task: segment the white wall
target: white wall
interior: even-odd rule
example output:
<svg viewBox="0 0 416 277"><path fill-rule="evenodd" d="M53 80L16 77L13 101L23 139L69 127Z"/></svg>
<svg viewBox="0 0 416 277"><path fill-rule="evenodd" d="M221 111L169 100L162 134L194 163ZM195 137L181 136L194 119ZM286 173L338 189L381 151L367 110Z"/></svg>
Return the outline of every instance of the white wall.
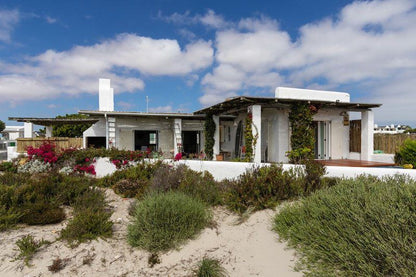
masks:
<svg viewBox="0 0 416 277"><path fill-rule="evenodd" d="M207 171L211 173L216 180L222 180L226 178L234 178L245 172L247 168L251 168L256 164L252 163L232 162L199 161L193 160L181 160L179 163L185 164L193 170L200 171ZM389 168L346 167L326 166L327 174L324 176L331 177L345 177L352 178L364 174L374 175L378 177L387 176L393 176L397 174L406 174L416 180L416 170ZM283 168L286 170L293 167L297 167L300 165L283 164ZM266 166L271 164L263 163L259 166Z"/></svg>
<svg viewBox="0 0 416 277"><path fill-rule="evenodd" d="M330 134L330 159L345 159L349 158L350 154L349 149L349 126L343 126L343 116L339 115L342 113L347 111L340 109L322 109L313 117L314 121L329 121L331 125Z"/></svg>

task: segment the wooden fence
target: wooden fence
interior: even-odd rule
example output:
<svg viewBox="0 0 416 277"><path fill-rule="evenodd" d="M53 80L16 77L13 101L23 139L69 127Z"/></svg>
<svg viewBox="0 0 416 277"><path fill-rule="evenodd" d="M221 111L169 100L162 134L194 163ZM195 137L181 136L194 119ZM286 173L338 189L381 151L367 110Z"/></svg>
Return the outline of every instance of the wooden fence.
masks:
<svg viewBox="0 0 416 277"><path fill-rule="evenodd" d="M17 139L17 152L22 153L26 152L27 147L30 146L34 147L38 147L44 143L46 141L53 143L58 151L62 149L65 149L70 147L77 148L82 148L83 146L83 138L76 138L60 137L56 137L42 138L36 137L38 138L21 138Z"/></svg>
<svg viewBox="0 0 416 277"><path fill-rule="evenodd" d="M374 134L374 150L381 150L385 153L390 153L392 154L397 153L396 152L406 139L416 139L416 134Z"/></svg>
<svg viewBox="0 0 416 277"><path fill-rule="evenodd" d="M361 152L361 120L351 120L350 123L350 130L349 134L350 138L350 142L349 149L350 147L350 152Z"/></svg>

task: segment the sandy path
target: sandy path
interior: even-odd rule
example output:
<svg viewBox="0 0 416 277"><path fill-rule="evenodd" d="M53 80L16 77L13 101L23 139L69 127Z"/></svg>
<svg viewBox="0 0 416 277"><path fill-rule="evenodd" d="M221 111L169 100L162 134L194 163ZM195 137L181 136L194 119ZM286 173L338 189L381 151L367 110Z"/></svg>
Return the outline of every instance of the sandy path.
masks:
<svg viewBox="0 0 416 277"><path fill-rule="evenodd" d="M29 233L37 239L46 239L53 242L59 235L59 231L64 227L66 223L45 226L27 227L0 233L0 276L125 276L189 276L194 265L204 256L214 257L220 259L230 276L274 276L302 276L302 274L292 270L295 262L294 251L285 249L285 244L278 242L276 234L270 230L272 218L276 212L268 210L255 213L244 223L236 225L236 216L221 208L215 208L214 213L214 218L217 223L216 228L206 229L194 240L189 242L180 249L171 251L160 256L162 263L150 268L147 263L148 255L145 251L131 248L126 241L126 230L129 222L128 211L130 200L120 198L111 191L107 189L106 193L114 212L112 219L114 223L114 237L105 241L101 239L82 244L72 250L64 242L57 241L50 245L42 248L31 261L32 267L24 266L22 261L12 261L17 254L15 241ZM66 267L58 273L53 274L47 269L54 259L59 258L68 260Z"/></svg>

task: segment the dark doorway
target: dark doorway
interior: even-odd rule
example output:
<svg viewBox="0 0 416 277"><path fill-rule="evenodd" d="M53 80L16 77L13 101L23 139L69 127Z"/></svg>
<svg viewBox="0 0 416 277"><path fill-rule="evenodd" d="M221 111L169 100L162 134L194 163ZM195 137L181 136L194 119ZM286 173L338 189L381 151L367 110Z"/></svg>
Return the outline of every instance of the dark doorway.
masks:
<svg viewBox="0 0 416 277"><path fill-rule="evenodd" d="M192 154L198 154L199 152L199 147L200 143L199 138L199 131L183 131L182 134L182 138L183 152L187 154L187 155Z"/></svg>
<svg viewBox="0 0 416 277"><path fill-rule="evenodd" d="M86 140L87 148L106 148L106 137L87 137Z"/></svg>
<svg viewBox="0 0 416 277"><path fill-rule="evenodd" d="M150 151L157 151L158 149L158 135L157 131L135 131L135 150L143 151L147 151L147 149L150 149Z"/></svg>
<svg viewBox="0 0 416 277"><path fill-rule="evenodd" d="M236 158L240 158L241 156L241 149L243 145L243 128L242 121L239 121L236 133L235 148L235 156Z"/></svg>

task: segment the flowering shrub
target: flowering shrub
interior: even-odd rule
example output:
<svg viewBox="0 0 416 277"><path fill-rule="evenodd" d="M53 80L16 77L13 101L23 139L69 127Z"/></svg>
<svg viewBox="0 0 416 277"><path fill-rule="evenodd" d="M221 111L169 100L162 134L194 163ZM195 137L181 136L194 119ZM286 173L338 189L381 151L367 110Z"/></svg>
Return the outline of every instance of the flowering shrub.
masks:
<svg viewBox="0 0 416 277"><path fill-rule="evenodd" d="M128 166L129 162L128 160L122 160L114 159L110 161L117 167L115 168L119 169L124 168Z"/></svg>
<svg viewBox="0 0 416 277"><path fill-rule="evenodd" d="M91 165L75 165L74 170L80 173L85 173L93 175L96 175L96 173L94 165L90 164Z"/></svg>
<svg viewBox="0 0 416 277"><path fill-rule="evenodd" d="M67 166L62 167L59 171L59 173L67 175L72 174L74 171L73 167Z"/></svg>
<svg viewBox="0 0 416 277"><path fill-rule="evenodd" d="M182 152L181 154L180 152L176 154L174 158L174 161L178 161L182 159Z"/></svg>
<svg viewBox="0 0 416 277"><path fill-rule="evenodd" d="M56 163L58 159L58 157L55 151L55 145L49 141L45 141L39 148L35 148L31 146L27 146L27 152L29 160L35 159L42 160L46 163Z"/></svg>
<svg viewBox="0 0 416 277"><path fill-rule="evenodd" d="M30 174L47 172L48 171L52 168L51 167L50 163L45 162L41 160L30 160L24 164L19 166L17 170L18 173L30 173Z"/></svg>

